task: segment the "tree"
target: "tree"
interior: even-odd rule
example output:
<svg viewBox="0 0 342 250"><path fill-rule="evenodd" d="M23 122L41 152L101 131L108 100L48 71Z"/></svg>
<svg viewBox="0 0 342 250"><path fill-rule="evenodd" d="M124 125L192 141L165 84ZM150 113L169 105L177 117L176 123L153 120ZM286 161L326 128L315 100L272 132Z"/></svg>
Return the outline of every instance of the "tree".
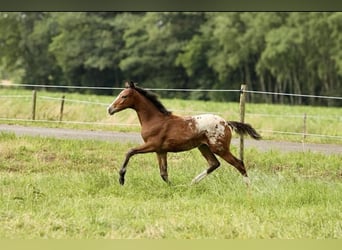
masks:
<svg viewBox="0 0 342 250"><path fill-rule="evenodd" d="M101 14L79 12L81 13L54 13L53 17L58 24L58 34L54 36L49 46L50 53L54 55L58 64L62 69L66 80L66 84L71 85L112 86L119 81L119 77L121 73L118 65L121 58L119 52L122 46L121 34L122 30L116 26L115 12L103 18Z"/></svg>
<svg viewBox="0 0 342 250"><path fill-rule="evenodd" d="M332 90L337 88L342 78L335 73L338 71L338 55L336 58L336 53L340 46L341 36L339 31L340 25L337 19L342 18L330 13L291 13L284 24L276 29L271 30L266 37L266 46L262 53L260 60L256 66L259 76L271 75L275 80L275 84L267 89L278 92L308 93L319 95L328 95L333 93ZM298 103L308 103L312 104L319 101L312 99L307 99L297 98ZM327 101L321 100L321 105ZM290 99L291 103L295 100Z"/></svg>
<svg viewBox="0 0 342 250"><path fill-rule="evenodd" d="M233 89L239 88L241 83L247 82L250 89L257 88L259 81L255 69L255 65L259 59L261 52L265 46L264 40L265 36L269 30L282 24L285 13L207 13L207 20L201 27L201 34L193 38L186 47L184 53L178 57L178 62L185 68L189 76L199 76L207 82L211 82L211 87L220 89L224 88ZM236 100L238 95L233 97L229 94L215 93L210 95L211 98L222 100ZM261 85L264 91L267 88L263 85ZM210 76L207 80L205 75ZM200 72L204 72L203 76Z"/></svg>
<svg viewBox="0 0 342 250"><path fill-rule="evenodd" d="M256 90L318 95L342 95L341 83L342 79L342 13L327 12L208 12L80 12L56 13L34 12L1 12L0 17L0 72L2 77L16 77L18 82L38 84L95 86L121 86L125 80L132 80L151 88L191 88L214 89L238 89L241 83L248 83L248 90ZM238 100L239 95L223 92L207 92L181 93L169 92L160 92L163 97L175 97L225 101ZM276 96L249 95L251 101L257 101L330 105L340 105L338 101ZM110 94L111 90L96 93Z"/></svg>
<svg viewBox="0 0 342 250"><path fill-rule="evenodd" d="M177 56L182 50L185 45L192 37L196 33L198 28L203 20L203 14L199 13L153 13L155 12L142 15L130 14L125 15L126 25L123 37L125 43L124 52L124 57L120 63L120 67L126 75L130 75L130 79L134 79L141 82L145 82L149 87L176 88L186 88L188 84L188 80L184 68L177 63ZM177 95L174 93L166 93L168 97Z"/></svg>
<svg viewBox="0 0 342 250"><path fill-rule="evenodd" d="M43 84L56 83L53 79L55 75L60 75L59 67L54 67L54 58L48 53L47 48L51 37L55 30L50 22L47 22L49 15L48 13L34 12L25 13L19 12L12 12L8 13L0 13L0 37L1 50L0 55L3 64L7 71L8 72L17 72L19 69L22 73L21 79L16 80L32 84Z"/></svg>

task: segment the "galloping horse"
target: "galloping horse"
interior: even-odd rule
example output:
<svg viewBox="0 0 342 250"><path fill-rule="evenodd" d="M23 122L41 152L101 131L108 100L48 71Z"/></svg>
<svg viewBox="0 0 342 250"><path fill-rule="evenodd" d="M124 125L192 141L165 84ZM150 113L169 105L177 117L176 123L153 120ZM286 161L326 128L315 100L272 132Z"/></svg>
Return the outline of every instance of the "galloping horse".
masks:
<svg viewBox="0 0 342 250"><path fill-rule="evenodd" d="M249 124L242 123L235 121L226 121L217 115L209 114L182 117L174 115L164 107L155 94L142 88L138 87L132 82L126 82L125 88L107 108L108 113L112 115L127 108L134 109L137 113L141 126L141 135L145 143L142 145L131 149L127 152L125 160L119 173L120 175L119 181L122 186L124 184L127 165L131 157L136 154L155 152L157 155L160 171L160 175L165 182L169 183L167 167L167 153L186 151L197 147L210 166L193 179L192 184L197 183L220 166L220 163L215 155L219 156L227 162L235 167L242 175L248 186L249 181L247 173L243 162L232 155L229 149L233 130L240 134L247 134L257 140L262 138Z"/></svg>

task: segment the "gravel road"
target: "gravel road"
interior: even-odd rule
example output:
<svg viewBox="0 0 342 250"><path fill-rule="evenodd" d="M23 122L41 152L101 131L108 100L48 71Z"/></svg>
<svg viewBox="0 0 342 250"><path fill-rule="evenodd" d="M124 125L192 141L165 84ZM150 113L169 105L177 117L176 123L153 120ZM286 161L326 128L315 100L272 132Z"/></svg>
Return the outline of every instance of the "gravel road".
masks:
<svg viewBox="0 0 342 250"><path fill-rule="evenodd" d="M14 133L18 136L28 135L33 136L50 137L71 139L84 139L120 142L131 142L139 144L143 142L139 133L107 132L109 131L92 131L58 128L29 127L16 125L8 125L0 124L0 132L5 132ZM327 154L342 154L342 146L335 144L312 144L306 143L304 146L302 143L278 141L262 140L258 141L247 139L245 142L245 148L254 147L261 151L277 150L287 152L294 152L304 151L319 152ZM233 145L238 145L239 141L236 134L232 142Z"/></svg>

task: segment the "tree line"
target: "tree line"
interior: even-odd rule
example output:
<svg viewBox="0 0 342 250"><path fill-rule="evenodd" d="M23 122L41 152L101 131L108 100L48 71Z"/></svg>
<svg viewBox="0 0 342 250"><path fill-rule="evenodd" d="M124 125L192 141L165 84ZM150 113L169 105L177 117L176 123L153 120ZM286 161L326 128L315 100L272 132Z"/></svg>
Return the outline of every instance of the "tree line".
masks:
<svg viewBox="0 0 342 250"><path fill-rule="evenodd" d="M249 90L317 95L342 96L342 12L336 12L103 12L0 12L0 78L13 79L17 82L29 84L122 87L125 80L132 80L150 88L239 89L242 82L247 84ZM283 96L277 95L255 95L248 96L253 102L269 102L294 104L341 105L341 101L335 100ZM230 101L239 99L237 95L228 92L161 92L162 97L176 97L206 100ZM103 91L97 90L101 94L111 94L110 90Z"/></svg>

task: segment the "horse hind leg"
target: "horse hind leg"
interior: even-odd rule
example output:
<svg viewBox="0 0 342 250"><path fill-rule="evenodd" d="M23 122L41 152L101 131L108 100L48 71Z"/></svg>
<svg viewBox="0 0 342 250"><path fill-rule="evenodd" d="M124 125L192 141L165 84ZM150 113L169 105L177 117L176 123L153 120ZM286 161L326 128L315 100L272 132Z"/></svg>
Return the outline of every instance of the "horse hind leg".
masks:
<svg viewBox="0 0 342 250"><path fill-rule="evenodd" d="M224 153L219 153L218 155L227 162L231 165L235 167L241 174L243 177L243 179L247 186L251 185L250 184L250 181L243 161L236 158L231 152L227 151Z"/></svg>
<svg viewBox="0 0 342 250"><path fill-rule="evenodd" d="M207 161L209 165L209 168L204 171L197 176L192 180L191 184L195 184L202 180L205 177L212 172L221 165L220 164L220 163L207 145L204 144L198 147L201 153Z"/></svg>

